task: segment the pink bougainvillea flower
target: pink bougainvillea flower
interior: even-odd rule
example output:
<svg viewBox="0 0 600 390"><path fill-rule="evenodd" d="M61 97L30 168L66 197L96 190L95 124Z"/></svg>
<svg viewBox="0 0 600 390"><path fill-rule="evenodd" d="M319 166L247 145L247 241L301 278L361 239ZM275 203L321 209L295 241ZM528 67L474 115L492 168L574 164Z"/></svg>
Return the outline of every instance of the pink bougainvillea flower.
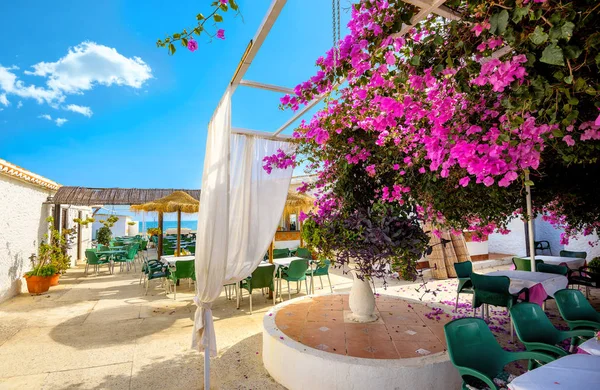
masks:
<svg viewBox="0 0 600 390"><path fill-rule="evenodd" d="M225 34L224 36L225 31L223 29L219 29L216 34L217 38L221 39L225 39Z"/></svg>
<svg viewBox="0 0 600 390"><path fill-rule="evenodd" d="M594 125L596 126L600 126L600 113L597 118L595 120Z"/></svg>
<svg viewBox="0 0 600 390"><path fill-rule="evenodd" d="M572 137L573 136L567 135L563 137L563 141L569 146L574 146L575 144L575 142Z"/></svg>
<svg viewBox="0 0 600 390"><path fill-rule="evenodd" d="M192 38L188 41L187 48L192 52L196 51L198 49L198 45L197 41Z"/></svg>
<svg viewBox="0 0 600 390"><path fill-rule="evenodd" d="M220 0L220 3L224 5L226 5L228 2L228 0Z"/></svg>

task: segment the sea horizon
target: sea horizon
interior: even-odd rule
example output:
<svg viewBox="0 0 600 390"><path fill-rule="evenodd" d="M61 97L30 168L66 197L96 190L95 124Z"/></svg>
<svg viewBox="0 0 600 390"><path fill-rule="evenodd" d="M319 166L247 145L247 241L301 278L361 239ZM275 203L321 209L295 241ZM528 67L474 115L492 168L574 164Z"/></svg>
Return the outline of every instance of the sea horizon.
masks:
<svg viewBox="0 0 600 390"><path fill-rule="evenodd" d="M187 228L193 230L197 230L197 220L185 220L181 222L181 228ZM177 228L177 221L163 221L163 230L171 228ZM154 221L148 221L145 223L146 227L146 231L150 228L154 228L158 227L158 222ZM142 222L140 220L139 225L139 232L144 233Z"/></svg>

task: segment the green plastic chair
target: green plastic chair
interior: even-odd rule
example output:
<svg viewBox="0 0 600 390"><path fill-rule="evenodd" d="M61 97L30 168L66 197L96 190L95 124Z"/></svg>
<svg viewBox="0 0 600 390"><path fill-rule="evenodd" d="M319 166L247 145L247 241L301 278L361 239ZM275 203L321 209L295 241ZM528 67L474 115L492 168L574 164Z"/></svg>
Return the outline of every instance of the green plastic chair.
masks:
<svg viewBox="0 0 600 390"><path fill-rule="evenodd" d="M508 352L501 347L483 319L466 317L445 324L444 329L449 357L463 379L463 389L468 389L467 382L472 383L471 378L476 378L482 381L492 390L498 390L493 380L495 377L502 373L504 368L508 363L519 360L535 360L548 363L556 359L544 353L527 351L519 352Z"/></svg>
<svg viewBox="0 0 600 390"><path fill-rule="evenodd" d="M538 263L540 264L536 264L536 270L539 272L555 274L564 275L562 276L567 276L567 275L569 271L568 267L559 265L550 264L542 263Z"/></svg>
<svg viewBox="0 0 600 390"><path fill-rule="evenodd" d="M285 258L290 256L290 252L288 248L283 248L285 249L273 249L273 257L274 259Z"/></svg>
<svg viewBox="0 0 600 390"><path fill-rule="evenodd" d="M473 285L471 279L471 275L473 272L472 265L472 261L464 261L466 262L454 263L455 271L457 275L458 281L456 302L455 307L455 312L457 312L458 306L459 297L460 293L474 294Z"/></svg>
<svg viewBox="0 0 600 390"><path fill-rule="evenodd" d="M561 250L559 254L562 257L577 258L586 259L587 257L587 252L583 251L575 251Z"/></svg>
<svg viewBox="0 0 600 390"><path fill-rule="evenodd" d="M485 311L482 307L482 319L487 311L489 320L489 314L488 305L504 307L508 310L518 302L518 296L524 293L526 302L529 298L529 290L526 288L521 289L518 293L512 294L509 292L510 280L507 276L489 276L472 273L471 278L474 290L473 299L473 310L485 304ZM512 341L514 338L513 324L511 320L511 327L510 332Z"/></svg>
<svg viewBox="0 0 600 390"><path fill-rule="evenodd" d="M297 282L297 291L299 294L301 287L300 281L304 281L307 294L309 294L308 286L306 278L306 272L309 267L309 261L305 259L293 260L288 267L283 268L282 272L281 279L286 280L288 289L288 299L291 299L291 294L289 284L290 281L294 281Z"/></svg>
<svg viewBox="0 0 600 390"><path fill-rule="evenodd" d="M260 266L255 270L253 271L252 275L240 282L240 298L243 299L243 294L242 290L248 291L250 299L250 314L252 314L253 305L252 294L254 289L270 288L274 292L274 281L275 265L271 264L264 266ZM273 294L273 305L275 305L275 294ZM237 309L239 309L239 300Z"/></svg>
<svg viewBox="0 0 600 390"><path fill-rule="evenodd" d="M176 290L177 282L182 279L190 279L190 282L195 279L195 262L190 260L186 261L175 261L175 270L170 270L168 277L167 275L168 280L173 281L174 291L174 300L176 300Z"/></svg>
<svg viewBox="0 0 600 390"><path fill-rule="evenodd" d="M515 257L514 256L512 260L515 267L515 269L521 271L531 271L531 261L530 259L526 259ZM543 263L543 261L541 260L535 259L536 269L538 264Z"/></svg>
<svg viewBox="0 0 600 390"><path fill-rule="evenodd" d="M333 293L332 285L329 274L329 269L331 264L331 260L312 261L311 259L310 264L316 264L316 268L314 269L311 267L305 272L306 276L311 278L310 286L313 294L314 294L314 278L318 276L320 281L321 289L323 289L323 285L322 278L323 276L327 276L330 288L331 293Z"/></svg>
<svg viewBox="0 0 600 390"><path fill-rule="evenodd" d="M159 261L155 259L151 259L143 258L142 261L142 265L139 283L140 285L144 279L144 282L151 269L157 270L161 270L165 265Z"/></svg>
<svg viewBox="0 0 600 390"><path fill-rule="evenodd" d="M98 274L99 266L103 264L109 264L109 261L98 258L97 254L95 249L87 249L85 250L86 262L85 273L87 276L89 266L92 265L94 266L95 274Z"/></svg>
<svg viewBox="0 0 600 390"><path fill-rule="evenodd" d="M592 337L595 333L591 330L581 330L561 331L557 329L548 318L540 306L534 303L524 302L513 306L510 310L511 317L514 323L515 329L518 337L525 346L527 350L537 352L542 352L553 356L559 358L568 354L565 350L556 345L566 339L572 338L572 345L576 345L581 341L581 337ZM529 370L533 369L533 361L530 362Z"/></svg>
<svg viewBox="0 0 600 390"><path fill-rule="evenodd" d="M600 314L596 311L585 297L579 290L573 289L563 289L556 292L554 296L557 306L562 317L567 323L571 330L588 329L597 330L595 329L600 329Z"/></svg>
<svg viewBox="0 0 600 390"><path fill-rule="evenodd" d="M169 272L166 266L159 262L155 263L148 262L145 274L145 294L146 296L148 291L149 285L149 281L157 279L162 279L163 283L166 282L166 279L169 274Z"/></svg>
<svg viewBox="0 0 600 390"><path fill-rule="evenodd" d="M310 260L312 260L312 255L310 251L306 248L298 247L295 252L295 256Z"/></svg>
<svg viewBox="0 0 600 390"><path fill-rule="evenodd" d="M122 270L122 265L125 264L127 265L127 270L131 269L129 268L132 263L135 271L136 271L135 258L137 254L138 250L138 244L133 244L126 247L125 246L126 254L119 254L115 255L114 260L115 263L121 263L121 272Z"/></svg>

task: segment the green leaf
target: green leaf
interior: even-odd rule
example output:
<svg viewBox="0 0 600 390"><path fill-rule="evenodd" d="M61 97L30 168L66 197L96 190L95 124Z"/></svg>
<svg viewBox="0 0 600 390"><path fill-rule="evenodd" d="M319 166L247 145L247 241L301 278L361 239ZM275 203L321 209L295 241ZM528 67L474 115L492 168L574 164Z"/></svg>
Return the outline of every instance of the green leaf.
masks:
<svg viewBox="0 0 600 390"><path fill-rule="evenodd" d="M495 34L498 28L498 14L495 14L491 16L489 20L490 26L490 30L489 30L491 34Z"/></svg>
<svg viewBox="0 0 600 390"><path fill-rule="evenodd" d="M221 22L223 21L223 17L222 16L218 14L214 14L213 17L214 21L217 22Z"/></svg>
<svg viewBox="0 0 600 390"><path fill-rule="evenodd" d="M563 136L564 135L562 131L560 129L556 129L552 131L552 135L555 137L559 138Z"/></svg>
<svg viewBox="0 0 600 390"><path fill-rule="evenodd" d="M522 19L522 18L528 14L529 10L529 6L525 7L518 7L513 11L513 15L512 19L515 23L519 23Z"/></svg>
<svg viewBox="0 0 600 390"><path fill-rule="evenodd" d="M582 49L581 49L577 46L571 45L567 45L569 46L564 47L564 54L566 58L571 59L575 59L579 57L583 51Z"/></svg>
<svg viewBox="0 0 600 390"><path fill-rule="evenodd" d="M564 60L562 49L555 44L551 44L546 47L542 53L542 58L541 56L540 61L551 65L556 65L563 66L565 65Z"/></svg>
<svg viewBox="0 0 600 390"><path fill-rule="evenodd" d="M567 40L568 42L572 36L575 25L571 22L567 22L561 26L561 36L562 38Z"/></svg>
<svg viewBox="0 0 600 390"><path fill-rule="evenodd" d="M187 47L188 43L188 39L186 38L182 38L181 41L182 46Z"/></svg>
<svg viewBox="0 0 600 390"><path fill-rule="evenodd" d="M199 20L200 21L205 19L204 15L201 13L200 13L196 16L197 20Z"/></svg>
<svg viewBox="0 0 600 390"><path fill-rule="evenodd" d="M534 186L534 182L530 180L525 180L524 183L525 186Z"/></svg>
<svg viewBox="0 0 600 390"><path fill-rule="evenodd" d="M232 10L237 11L239 7L238 6L235 0L229 0L229 3Z"/></svg>
<svg viewBox="0 0 600 390"><path fill-rule="evenodd" d="M499 34L503 34L506 30L506 28L508 24L509 16L508 11L505 9L499 13L498 20L497 31Z"/></svg>
<svg viewBox="0 0 600 390"><path fill-rule="evenodd" d="M546 42L548 38L548 34L544 32L544 31L540 26L536 26L535 30L529 35L529 39L536 45L540 45Z"/></svg>
<svg viewBox="0 0 600 390"><path fill-rule="evenodd" d="M563 79L565 83L570 84L574 83L573 82L573 77L574 76L570 75L568 76Z"/></svg>
<svg viewBox="0 0 600 390"><path fill-rule="evenodd" d="M171 43L170 45L169 43L168 51L169 49L169 54L171 55L175 54L176 50L176 49L173 43Z"/></svg>
<svg viewBox="0 0 600 390"><path fill-rule="evenodd" d="M420 64L420 56L418 55L416 55L411 58L410 63L415 66L419 66Z"/></svg>
<svg viewBox="0 0 600 390"><path fill-rule="evenodd" d="M228 10L228 8L227 4L220 4L220 9L225 12L229 11Z"/></svg>

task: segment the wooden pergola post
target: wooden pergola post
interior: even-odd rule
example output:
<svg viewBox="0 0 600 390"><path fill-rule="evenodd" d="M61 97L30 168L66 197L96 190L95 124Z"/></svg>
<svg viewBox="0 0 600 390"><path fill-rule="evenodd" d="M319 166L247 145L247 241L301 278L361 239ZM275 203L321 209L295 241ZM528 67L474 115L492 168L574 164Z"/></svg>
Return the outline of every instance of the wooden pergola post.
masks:
<svg viewBox="0 0 600 390"><path fill-rule="evenodd" d="M181 236L180 238L181 232L181 209L180 209L178 210L177 211L177 216L178 220L177 229L177 240L176 251L175 255L178 256L180 255L180 242Z"/></svg>
<svg viewBox="0 0 600 390"><path fill-rule="evenodd" d="M300 214L301 210L299 208L297 215L298 228L300 233L300 247L303 247L302 227L302 222L300 219Z"/></svg>
<svg viewBox="0 0 600 390"><path fill-rule="evenodd" d="M158 218L158 226L159 230L158 241L158 252L157 257L160 261L162 255L163 247L163 213L159 211Z"/></svg>

